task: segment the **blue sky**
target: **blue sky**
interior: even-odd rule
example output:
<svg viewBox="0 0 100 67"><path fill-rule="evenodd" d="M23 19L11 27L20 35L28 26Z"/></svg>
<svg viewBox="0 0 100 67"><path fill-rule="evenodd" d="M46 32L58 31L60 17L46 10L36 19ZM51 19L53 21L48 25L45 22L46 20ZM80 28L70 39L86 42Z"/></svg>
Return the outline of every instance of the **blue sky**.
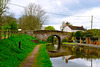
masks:
<svg viewBox="0 0 100 67"><path fill-rule="evenodd" d="M30 3L34 2L40 5L45 11L58 14L63 14L61 15L55 15L47 13L48 17L47 22L45 25L46 26L50 25L54 26L57 30L60 30L61 23L64 21L67 22L67 21L71 23L73 25L78 26L82 26L83 24L84 28L89 29L90 29L91 19L91 15L95 16L94 17L93 29L94 28L100 29L100 0L51 0L53 1L49 0L11 0L11 3L14 3L22 6L26 6L25 7ZM11 12L15 13L15 17L19 18L22 14L24 9L20 7L12 5L9 4L10 8L10 12ZM84 16L89 16L87 17L83 17ZM67 16L62 16L65 15ZM81 17L79 17L80 15Z"/></svg>

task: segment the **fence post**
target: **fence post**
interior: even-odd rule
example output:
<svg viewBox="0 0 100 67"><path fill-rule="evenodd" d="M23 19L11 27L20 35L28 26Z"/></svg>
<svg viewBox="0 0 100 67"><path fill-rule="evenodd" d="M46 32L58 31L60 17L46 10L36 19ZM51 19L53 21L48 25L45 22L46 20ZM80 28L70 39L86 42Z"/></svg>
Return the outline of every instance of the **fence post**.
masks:
<svg viewBox="0 0 100 67"><path fill-rule="evenodd" d="M19 43L19 49L21 49L21 40Z"/></svg>
<svg viewBox="0 0 100 67"><path fill-rule="evenodd" d="M0 30L0 41L2 38L2 30Z"/></svg>
<svg viewBox="0 0 100 67"><path fill-rule="evenodd" d="M6 30L4 30L4 39L6 39Z"/></svg>
<svg viewBox="0 0 100 67"><path fill-rule="evenodd" d="M82 43L81 36L80 38L80 43Z"/></svg>
<svg viewBox="0 0 100 67"><path fill-rule="evenodd" d="M88 44L88 37L86 37L86 44Z"/></svg>
<svg viewBox="0 0 100 67"><path fill-rule="evenodd" d="M8 31L8 39L9 37L9 29Z"/></svg>
<svg viewBox="0 0 100 67"><path fill-rule="evenodd" d="M14 37L15 35L15 29L14 31Z"/></svg>
<svg viewBox="0 0 100 67"><path fill-rule="evenodd" d="M12 35L12 29L11 31L11 37Z"/></svg>
<svg viewBox="0 0 100 67"><path fill-rule="evenodd" d="M12 37L13 35L13 29L12 31Z"/></svg>

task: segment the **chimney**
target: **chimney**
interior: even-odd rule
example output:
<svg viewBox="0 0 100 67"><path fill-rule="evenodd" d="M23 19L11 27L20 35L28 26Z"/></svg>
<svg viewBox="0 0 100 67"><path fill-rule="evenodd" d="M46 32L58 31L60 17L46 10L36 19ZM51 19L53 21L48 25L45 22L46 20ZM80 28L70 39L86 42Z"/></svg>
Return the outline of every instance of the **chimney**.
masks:
<svg viewBox="0 0 100 67"><path fill-rule="evenodd" d="M81 26L82 28L84 27L82 26Z"/></svg>
<svg viewBox="0 0 100 67"><path fill-rule="evenodd" d="M68 26L68 22L66 22L66 26Z"/></svg>

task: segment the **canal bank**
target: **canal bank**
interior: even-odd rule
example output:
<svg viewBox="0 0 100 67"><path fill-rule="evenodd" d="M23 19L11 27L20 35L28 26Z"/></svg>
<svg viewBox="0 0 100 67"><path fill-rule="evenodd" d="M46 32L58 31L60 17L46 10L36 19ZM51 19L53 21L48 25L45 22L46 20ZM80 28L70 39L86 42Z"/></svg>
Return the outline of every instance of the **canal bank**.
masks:
<svg viewBox="0 0 100 67"><path fill-rule="evenodd" d="M91 47L100 49L100 45L87 44L80 43L77 43L73 44L61 44L64 45L75 46L80 47L78 46L83 47Z"/></svg>
<svg viewBox="0 0 100 67"><path fill-rule="evenodd" d="M48 53L50 57L50 59L52 63L53 67L99 67L100 65L100 49L99 48L95 48L98 46L93 47L95 46L90 46L88 45L90 44L86 45L81 44L83 45L79 44L78 45L72 44L66 44L68 45L64 44L63 44L60 49L59 51L54 52L50 50L50 51L48 49ZM48 48L50 49L50 47Z"/></svg>

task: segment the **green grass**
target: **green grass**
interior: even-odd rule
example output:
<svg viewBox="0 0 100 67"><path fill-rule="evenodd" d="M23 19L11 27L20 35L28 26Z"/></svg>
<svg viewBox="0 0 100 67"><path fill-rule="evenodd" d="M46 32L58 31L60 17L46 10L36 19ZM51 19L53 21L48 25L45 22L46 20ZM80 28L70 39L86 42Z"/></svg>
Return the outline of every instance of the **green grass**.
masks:
<svg viewBox="0 0 100 67"><path fill-rule="evenodd" d="M52 67L52 63L51 62L48 54L47 53L46 48L46 44L42 44L44 45L41 45L39 51L37 55L37 58L35 59L36 61L34 66L32 67Z"/></svg>
<svg viewBox="0 0 100 67"><path fill-rule="evenodd" d="M19 67L19 63L20 65L23 60L24 62L24 60L33 49L36 45L39 45L35 43L30 40L37 39L31 36L27 35L23 34L25 35L17 36L13 36L6 39L4 39L0 40L0 67ZM21 49L18 48L19 43L21 40ZM44 43L46 43L39 40L39 44Z"/></svg>
<svg viewBox="0 0 100 67"><path fill-rule="evenodd" d="M76 45L76 43L74 43L64 42L61 44L69 44Z"/></svg>

